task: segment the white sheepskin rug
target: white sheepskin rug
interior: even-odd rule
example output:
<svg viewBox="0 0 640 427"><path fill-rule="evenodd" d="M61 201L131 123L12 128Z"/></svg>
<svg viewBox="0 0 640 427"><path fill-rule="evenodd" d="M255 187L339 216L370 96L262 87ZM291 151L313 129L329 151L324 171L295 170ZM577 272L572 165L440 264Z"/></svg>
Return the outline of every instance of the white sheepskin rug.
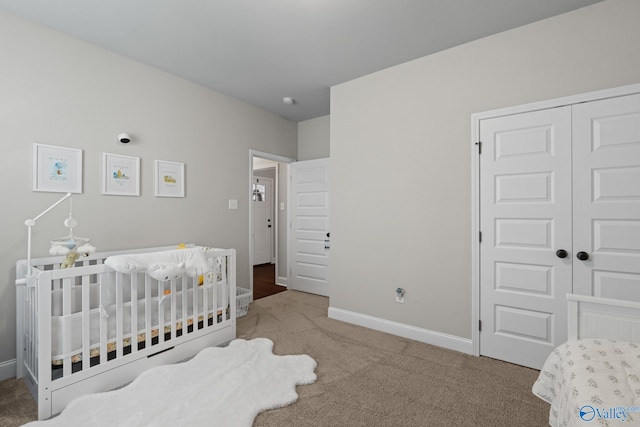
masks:
<svg viewBox="0 0 640 427"><path fill-rule="evenodd" d="M297 400L296 385L312 384L317 378L315 372L316 362L309 355L273 355L273 341L265 338L250 340L235 339L226 347L211 347L203 350L187 362L156 367L146 371L124 388L108 392L85 395L72 401L60 415L49 420L25 424L30 427L77 426L251 426L254 419L260 412L289 405Z"/></svg>

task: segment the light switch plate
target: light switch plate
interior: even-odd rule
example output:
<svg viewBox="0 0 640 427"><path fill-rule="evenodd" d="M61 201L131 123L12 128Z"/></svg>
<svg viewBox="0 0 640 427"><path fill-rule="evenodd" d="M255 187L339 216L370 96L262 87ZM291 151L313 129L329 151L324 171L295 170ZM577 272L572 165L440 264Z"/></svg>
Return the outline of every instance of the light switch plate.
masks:
<svg viewBox="0 0 640 427"><path fill-rule="evenodd" d="M236 199L229 199L229 209L232 210L237 210L238 208L238 200Z"/></svg>
<svg viewBox="0 0 640 427"><path fill-rule="evenodd" d="M285 203L283 202L281 202L280 205L280 210L283 211L284 211L285 207Z"/></svg>

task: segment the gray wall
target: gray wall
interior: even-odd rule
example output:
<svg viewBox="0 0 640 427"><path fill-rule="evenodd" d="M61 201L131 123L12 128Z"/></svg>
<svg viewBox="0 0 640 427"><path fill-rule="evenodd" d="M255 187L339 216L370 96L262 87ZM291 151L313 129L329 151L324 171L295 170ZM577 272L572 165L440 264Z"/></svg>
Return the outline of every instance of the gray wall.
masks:
<svg viewBox="0 0 640 427"><path fill-rule="evenodd" d="M247 104L141 64L0 12L0 51L2 55L0 73L0 148L3 160L2 210L0 270L0 365L15 358L15 261L26 257L26 219L35 216L59 198L60 194L33 192L31 174L32 143L38 143L84 149L84 192L73 197L74 215L79 223L73 234L90 237L100 251L174 244L185 242L235 248L238 252L238 285L248 287L249 267L248 155L250 149L297 158L297 124ZM101 194L103 152L141 157L141 197L106 196ZM155 159L184 162L186 166L186 198L154 198L153 172ZM34 256L47 256L49 240L65 235L67 230L62 224L69 212L66 203L38 221L33 234ZM116 145L116 135L127 131L134 139L129 146ZM239 200L239 210L228 210L228 199Z"/></svg>
<svg viewBox="0 0 640 427"><path fill-rule="evenodd" d="M470 118L473 113L640 82L640 0L608 0L601 3L470 43L404 64L333 87L331 93L331 226L332 230L330 306L464 338L471 338L471 168L472 148ZM405 304L396 304L394 291L399 285L406 289Z"/></svg>
<svg viewBox="0 0 640 427"><path fill-rule="evenodd" d="M330 116L325 116L298 122L298 156L297 160L301 161L306 160L310 160L330 157Z"/></svg>

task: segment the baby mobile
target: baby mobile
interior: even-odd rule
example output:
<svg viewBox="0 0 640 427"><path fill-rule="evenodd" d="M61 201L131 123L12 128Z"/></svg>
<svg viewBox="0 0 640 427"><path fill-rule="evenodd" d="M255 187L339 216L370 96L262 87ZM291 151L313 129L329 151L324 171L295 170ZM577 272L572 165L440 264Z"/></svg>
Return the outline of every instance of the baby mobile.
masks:
<svg viewBox="0 0 640 427"><path fill-rule="evenodd" d="M37 220L66 199L69 198L69 216L64 222L64 226L69 229L68 235L50 241L51 246L49 251L50 255L64 255L65 258L60 267L65 268L73 267L77 259L82 255L86 256L95 252L96 247L90 244L90 239L73 235L73 229L78 224L77 220L73 218L71 193L67 193L66 195L33 219L26 220L25 224L28 228L28 267L30 272L31 262L31 230Z"/></svg>

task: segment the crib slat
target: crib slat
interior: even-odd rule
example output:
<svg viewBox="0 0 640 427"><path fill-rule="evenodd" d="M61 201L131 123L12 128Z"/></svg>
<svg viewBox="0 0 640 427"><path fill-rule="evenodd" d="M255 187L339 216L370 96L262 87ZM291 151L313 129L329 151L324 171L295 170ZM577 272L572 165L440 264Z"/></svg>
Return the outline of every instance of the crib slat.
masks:
<svg viewBox="0 0 640 427"><path fill-rule="evenodd" d="M91 344L90 339L91 323L90 317L91 285L91 275L83 274L81 280L82 304L82 326L83 336L82 341L83 345L82 354L82 369L85 370L90 367L90 346ZM89 261L82 261L82 266L86 266L90 265Z"/></svg>
<svg viewBox="0 0 640 427"><path fill-rule="evenodd" d="M145 275L145 301L144 305L145 309L145 349L149 349L152 344L152 321L151 323L152 307L151 277L149 275Z"/></svg>
<svg viewBox="0 0 640 427"><path fill-rule="evenodd" d="M99 275L98 280L100 296L100 309L101 313L100 318L99 354L100 364L104 365L107 361L108 356L107 353L108 329L108 319L105 311L109 304L108 297L108 287L110 280L113 280L115 276L115 272L107 272Z"/></svg>
<svg viewBox="0 0 640 427"><path fill-rule="evenodd" d="M82 323L81 321L82 329L82 370L86 371L90 366L90 299L91 290L87 276L83 276L82 279L81 293L82 297Z"/></svg>
<svg viewBox="0 0 640 427"><path fill-rule="evenodd" d="M200 289L197 287L195 287L192 296L192 312L193 332L197 331L199 328L198 320L199 316L199 295ZM205 286L203 282L203 290Z"/></svg>
<svg viewBox="0 0 640 427"><path fill-rule="evenodd" d="M164 286L162 282L158 281L158 302L157 306L158 310L158 326L157 324L158 332L158 343L161 343L165 341L164 336L164 331L163 327L164 323L164 306L166 298L163 299L164 295Z"/></svg>
<svg viewBox="0 0 640 427"><path fill-rule="evenodd" d="M131 296L130 300L131 304L131 321L130 330L131 336L130 340L131 350L132 353L136 353L138 349L137 341L138 325L137 326L138 318L138 274L134 273L131 277Z"/></svg>
<svg viewBox="0 0 640 427"><path fill-rule="evenodd" d="M177 317L177 322L182 322L182 334L187 334L187 330L188 324L187 320L188 314L188 306L187 302L189 294L189 289L191 288L193 279L192 277L183 276L183 277L180 281L180 286L178 287L180 295L180 299L176 301ZM176 329L176 335L178 332Z"/></svg>
<svg viewBox="0 0 640 427"><path fill-rule="evenodd" d="M221 279L220 283L222 292L221 293L222 300L223 304L221 304L222 314L222 320L224 321L229 320L229 311L227 310L227 306L230 302L229 289L229 283L227 279L228 259L226 256L222 258L221 269Z"/></svg>
<svg viewBox="0 0 640 427"><path fill-rule="evenodd" d="M123 316L124 312L123 301L123 274L118 272L116 274L116 343L116 358L123 357Z"/></svg>
<svg viewBox="0 0 640 427"><path fill-rule="evenodd" d="M182 326L182 333L184 337L188 332L188 299L189 282L190 282L189 278L185 277L182 282L182 290L181 294L182 296L181 300L182 304L182 312L181 316Z"/></svg>
<svg viewBox="0 0 640 427"><path fill-rule="evenodd" d="M64 322L63 331L63 340L62 352L65 356L63 359L63 378L71 374L71 355L69 354L72 349L71 339L76 331L73 331L71 321ZM72 278L62 279L62 286L63 296L62 300L63 304L63 316L68 316L72 314Z"/></svg>
<svg viewBox="0 0 640 427"><path fill-rule="evenodd" d="M171 292L170 297L171 303L170 308L171 306L171 314L170 335L171 339L175 340L176 336L176 331L177 327L176 325L177 319L176 306L177 300L177 296L176 279L172 279L170 282L170 286ZM182 280L185 280L186 276L182 276Z"/></svg>
<svg viewBox="0 0 640 427"><path fill-rule="evenodd" d="M203 319L203 323L202 328L206 328L208 324L208 314L210 310L209 307L209 294L211 291L211 287L205 287L203 288L202 299L202 310L200 314L202 315Z"/></svg>
<svg viewBox="0 0 640 427"><path fill-rule="evenodd" d="M220 257L214 257L213 260L213 269L212 274L213 280L212 287L213 313L212 312L213 318L213 322L214 324L218 323L218 311L222 305L219 304L218 295L219 284L217 282L217 274L219 262Z"/></svg>

